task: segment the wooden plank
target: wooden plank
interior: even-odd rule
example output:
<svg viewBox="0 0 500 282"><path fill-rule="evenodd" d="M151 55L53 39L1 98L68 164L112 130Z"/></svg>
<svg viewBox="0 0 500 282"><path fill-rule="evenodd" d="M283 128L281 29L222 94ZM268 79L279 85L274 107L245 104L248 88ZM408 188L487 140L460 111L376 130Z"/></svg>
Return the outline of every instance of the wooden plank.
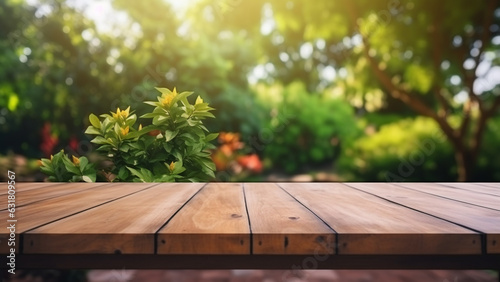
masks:
<svg viewBox="0 0 500 282"><path fill-rule="evenodd" d="M137 193L77 214L40 227L23 234L24 238L24 253L79 254L108 254L112 253L135 254L153 254L155 250L155 234L166 221L189 199L205 184L198 183L163 183ZM122 184L133 186L138 183Z"/></svg>
<svg viewBox="0 0 500 282"><path fill-rule="evenodd" d="M117 183L113 184L109 183L97 190L89 189L70 194L60 196L39 201L26 206L19 207L15 209L16 228L17 237L15 242L19 242L19 234L43 225L96 206L115 199L150 187L152 184L139 183L132 185L125 185L122 183ZM7 229L1 229L0 234L0 253L8 252L7 242L9 234ZM0 222L7 222L9 218L9 212L5 210L0 212ZM17 247L15 251L19 251L19 247Z"/></svg>
<svg viewBox="0 0 500 282"><path fill-rule="evenodd" d="M275 184L269 183L245 183L244 187L246 202L251 226L253 246L253 254L333 254L335 251L335 232L319 219L319 218L289 195Z"/></svg>
<svg viewBox="0 0 500 282"><path fill-rule="evenodd" d="M486 194L500 197L500 184L496 187L491 187L473 183L453 182L449 183L435 183L443 186L450 187L467 190L472 192Z"/></svg>
<svg viewBox="0 0 500 282"><path fill-rule="evenodd" d="M16 197L16 207L27 205L35 202L43 200L60 196L90 189L94 189L98 188L102 186L107 183L66 183L63 185L50 185L46 186L42 184L43 189L31 189L24 191L17 192L15 195ZM0 197L0 210L4 210L7 208L7 204L8 200L5 195Z"/></svg>
<svg viewBox="0 0 500 282"><path fill-rule="evenodd" d="M487 253L496 254L500 254L500 211L493 210L459 202L453 200L431 195L418 191L412 190L398 186L382 183L347 183L346 185L356 188L383 198L406 206L467 227L482 232L486 234L486 249Z"/></svg>
<svg viewBox="0 0 500 282"><path fill-rule="evenodd" d="M492 196L461 189L439 185L434 183L397 183L397 185L411 189L438 196L451 199L465 203L471 204L488 208L498 210L500 210L500 197L492 197Z"/></svg>
<svg viewBox="0 0 500 282"><path fill-rule="evenodd" d="M15 182L15 187L16 192L29 191L27 190L38 189L44 189L51 186L60 186L68 183L52 182ZM7 189L2 189L2 191L0 191L0 195L4 195L8 193ZM8 183L4 182L0 184L6 187L7 187Z"/></svg>
<svg viewBox="0 0 500 282"><path fill-rule="evenodd" d="M379 198L364 192L359 191L341 184L331 183L285 183L280 185L322 219L338 233L338 254L374 254L383 255L406 254L481 254L480 234L448 222Z"/></svg>
<svg viewBox="0 0 500 282"><path fill-rule="evenodd" d="M500 182L476 182L478 183L474 183L476 184L488 187L492 187L495 188L500 189Z"/></svg>
<svg viewBox="0 0 500 282"><path fill-rule="evenodd" d="M210 183L205 187L170 220L158 233L158 254L250 254L250 232L248 218L246 211L242 185L235 183Z"/></svg>

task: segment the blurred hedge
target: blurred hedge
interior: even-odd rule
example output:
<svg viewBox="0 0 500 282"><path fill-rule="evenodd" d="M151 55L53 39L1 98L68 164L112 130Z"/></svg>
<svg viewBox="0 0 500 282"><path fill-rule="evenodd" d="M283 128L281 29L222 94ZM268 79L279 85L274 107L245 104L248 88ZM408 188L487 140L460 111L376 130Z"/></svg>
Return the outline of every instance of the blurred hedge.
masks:
<svg viewBox="0 0 500 282"><path fill-rule="evenodd" d="M264 152L265 157L271 160L274 168L285 170L288 174L306 170L316 165L327 164L331 165L340 154L342 147L356 136L357 130L353 108L345 101L329 97L325 94L308 93L302 83L292 83L281 91L275 91L275 95L280 92L283 97L271 97L265 98L269 105L275 105L270 110L272 116L268 124L261 133L260 137L265 145Z"/></svg>
<svg viewBox="0 0 500 282"><path fill-rule="evenodd" d="M360 138L348 148L344 152L337 165L338 172L347 180L366 181L388 181L392 182L415 181L456 181L457 174L455 161L452 148L434 121L428 118L420 117L416 118L409 118L383 125L378 130L376 122L386 119L376 119L373 125L368 119L361 122L368 124L364 137ZM498 147L495 142L500 138L500 118L490 121L474 176L473 180L490 181L500 181L500 163L489 157L498 154Z"/></svg>

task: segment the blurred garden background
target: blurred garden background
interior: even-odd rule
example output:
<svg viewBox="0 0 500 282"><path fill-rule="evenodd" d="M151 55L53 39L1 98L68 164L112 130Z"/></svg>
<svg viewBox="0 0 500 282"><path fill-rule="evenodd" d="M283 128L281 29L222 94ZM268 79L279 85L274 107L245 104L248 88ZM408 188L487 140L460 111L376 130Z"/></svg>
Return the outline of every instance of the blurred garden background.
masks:
<svg viewBox="0 0 500 282"><path fill-rule="evenodd" d="M83 133L89 124L88 116L131 107L143 113L147 106L142 101L155 100L158 86L185 91L193 91L215 108L215 119L207 120L208 129L222 133L214 143L218 148L213 152L217 181L272 181L276 180L343 181L500 181L500 1L430 0L251 0L153 0L143 1L119 0L2 0L0 5L0 156L1 180L5 180L7 169L14 170L20 179L42 181L45 177L38 172L38 159L65 150L68 154L93 157L91 139Z"/></svg>

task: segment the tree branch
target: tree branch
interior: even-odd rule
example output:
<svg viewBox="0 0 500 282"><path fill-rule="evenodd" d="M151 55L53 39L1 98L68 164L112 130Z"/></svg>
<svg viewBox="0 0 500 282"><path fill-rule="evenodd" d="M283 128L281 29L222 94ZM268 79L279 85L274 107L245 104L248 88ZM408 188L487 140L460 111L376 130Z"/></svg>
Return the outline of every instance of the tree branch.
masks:
<svg viewBox="0 0 500 282"><path fill-rule="evenodd" d="M466 101L463 106L463 114L464 114L461 125L460 126L459 133L459 137L461 138L465 138L466 135L471 121L471 116L470 112L472 107L471 104L473 103L469 100L470 101Z"/></svg>
<svg viewBox="0 0 500 282"><path fill-rule="evenodd" d="M379 81L382 85L390 94L394 98L402 101L416 112L424 116L430 117L436 121L440 126L443 131L452 142L454 145L458 145L459 141L453 129L446 120L445 118L440 116L418 98L397 86L391 81L390 77L379 68L377 63L374 58L369 55L369 43L364 42L364 46L363 51L370 64L370 65Z"/></svg>
<svg viewBox="0 0 500 282"><path fill-rule="evenodd" d="M370 45L365 35L360 32L359 26L357 21L358 17L357 9L352 1L346 1L351 22L362 38L363 46L363 52L369 63L375 75L384 88L389 92L391 96L403 102L419 114L425 116L429 117L435 120L453 145L458 149L461 145L461 141L454 130L449 124L445 118L440 116L431 108L424 103L419 99L394 84L389 76L385 72L380 69L378 64L373 57L369 55Z"/></svg>

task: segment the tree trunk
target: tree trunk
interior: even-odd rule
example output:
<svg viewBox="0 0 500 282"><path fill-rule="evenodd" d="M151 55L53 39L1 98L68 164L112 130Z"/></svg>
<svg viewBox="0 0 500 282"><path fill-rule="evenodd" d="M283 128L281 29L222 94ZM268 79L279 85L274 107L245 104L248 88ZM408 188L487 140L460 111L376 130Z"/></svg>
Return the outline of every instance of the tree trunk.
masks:
<svg viewBox="0 0 500 282"><path fill-rule="evenodd" d="M458 178L457 181L462 182L471 181L477 157L472 154L468 149L464 148L455 148L455 157L457 165Z"/></svg>

